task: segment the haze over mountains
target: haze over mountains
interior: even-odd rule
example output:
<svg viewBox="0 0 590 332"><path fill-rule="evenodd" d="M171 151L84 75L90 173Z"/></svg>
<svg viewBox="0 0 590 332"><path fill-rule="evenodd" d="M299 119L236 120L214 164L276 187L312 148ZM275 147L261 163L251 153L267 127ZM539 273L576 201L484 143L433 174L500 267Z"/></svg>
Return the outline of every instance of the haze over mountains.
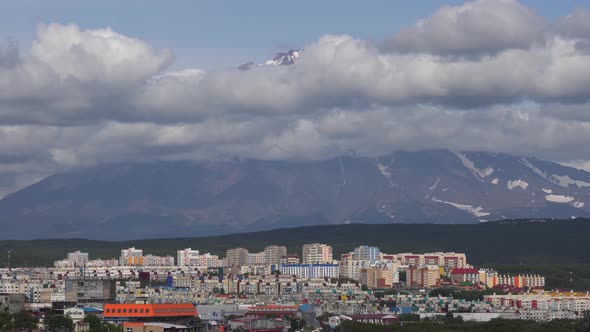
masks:
<svg viewBox="0 0 590 332"><path fill-rule="evenodd" d="M377 158L350 155L323 161L298 162L292 161L235 160L212 162L165 162L107 165L56 174L0 200L0 223L4 230L0 238L7 239L79 237L105 239L129 239L163 237L200 236L315 224L370 223L477 223L508 218L590 216L590 173L551 162L526 157L478 152L456 152L444 150L399 152Z"/></svg>

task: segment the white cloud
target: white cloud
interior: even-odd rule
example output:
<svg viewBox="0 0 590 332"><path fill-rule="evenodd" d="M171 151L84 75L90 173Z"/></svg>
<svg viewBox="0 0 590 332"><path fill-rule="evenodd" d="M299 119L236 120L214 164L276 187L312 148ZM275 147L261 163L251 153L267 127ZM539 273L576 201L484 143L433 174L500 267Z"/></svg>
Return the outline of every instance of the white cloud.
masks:
<svg viewBox="0 0 590 332"><path fill-rule="evenodd" d="M171 51L155 49L143 41L121 35L109 29L84 30L74 25L49 24L39 27L37 39L30 50L23 52L9 45L0 51L0 194L61 168L131 160L228 158L236 156L269 159L323 159L353 151L365 155L377 155L399 149L449 148L455 150L481 150L519 153L557 160L584 160L590 151L586 143L590 138L589 93L590 73L590 53L579 47L585 30L579 11L573 13L575 28L563 28L565 17L550 28L533 11L514 1L489 1L483 0L456 7L445 7L419 24L394 36L394 49L384 50L370 42L343 35L322 37L307 46L295 65L274 67L262 66L245 71L229 70L207 72L193 68L170 71ZM450 38L447 47L441 44L441 36ZM490 47L481 47L482 39Z"/></svg>
<svg viewBox="0 0 590 332"><path fill-rule="evenodd" d="M492 53L512 48L528 48L531 44L542 41L546 24L544 19L536 14L533 10L521 4L515 0L478 0L459 6L444 6L428 18L418 21L414 26L403 29L392 38L388 44L393 50L431 52L437 54L454 54L473 55L485 53Z"/></svg>

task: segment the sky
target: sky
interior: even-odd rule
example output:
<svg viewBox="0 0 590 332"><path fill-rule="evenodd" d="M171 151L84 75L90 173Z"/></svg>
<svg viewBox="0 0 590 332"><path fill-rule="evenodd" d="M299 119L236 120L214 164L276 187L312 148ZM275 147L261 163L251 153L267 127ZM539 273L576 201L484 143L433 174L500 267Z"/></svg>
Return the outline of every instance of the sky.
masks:
<svg viewBox="0 0 590 332"><path fill-rule="evenodd" d="M489 151L522 154L587 167L590 159L590 89L590 56L590 13L587 1L529 1L501 0L455 1L294 1L290 2L262 1L88 1L0 1L0 197L58 171L115 162L166 160L204 160L239 157L278 160L314 160L330 158L353 150L362 155L373 156L397 150L444 149ZM294 66L258 66L242 72L235 67L249 61L260 63L289 48L304 49Z"/></svg>

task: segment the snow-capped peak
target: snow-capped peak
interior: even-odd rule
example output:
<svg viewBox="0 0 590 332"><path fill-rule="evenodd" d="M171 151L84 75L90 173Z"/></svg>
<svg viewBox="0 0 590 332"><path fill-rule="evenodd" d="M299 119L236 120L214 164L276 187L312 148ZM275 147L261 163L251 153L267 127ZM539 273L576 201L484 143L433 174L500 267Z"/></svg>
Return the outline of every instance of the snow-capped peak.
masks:
<svg viewBox="0 0 590 332"><path fill-rule="evenodd" d="M248 62L239 66L238 69L243 70L247 70L253 67L258 66L272 66L291 65L295 63L295 60L299 58L303 50L297 49L291 49L286 52L282 52L278 53L271 59L262 63L257 64L253 62Z"/></svg>
<svg viewBox="0 0 590 332"><path fill-rule="evenodd" d="M292 49L285 53L279 53L271 60L266 61L264 64L267 65L289 65L294 64L295 60L299 57L302 51L300 50L294 50Z"/></svg>

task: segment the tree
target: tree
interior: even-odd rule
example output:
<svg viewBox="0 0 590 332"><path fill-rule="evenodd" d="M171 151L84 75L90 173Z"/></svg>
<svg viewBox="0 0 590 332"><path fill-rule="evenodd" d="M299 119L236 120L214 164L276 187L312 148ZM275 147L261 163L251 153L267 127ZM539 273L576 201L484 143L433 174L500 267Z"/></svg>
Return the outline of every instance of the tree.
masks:
<svg viewBox="0 0 590 332"><path fill-rule="evenodd" d="M18 313L13 316L13 325L14 329L25 329L29 330L34 329L37 327L38 320L29 313L24 311L19 313Z"/></svg>
<svg viewBox="0 0 590 332"><path fill-rule="evenodd" d="M12 321L12 316L7 312L3 312L5 311L1 312L0 313L0 330L5 329L11 329L12 327L13 322Z"/></svg>
<svg viewBox="0 0 590 332"><path fill-rule="evenodd" d="M43 322L46 329L50 331L71 331L73 328L73 320L69 316L65 316L52 313L45 315Z"/></svg>
<svg viewBox="0 0 590 332"><path fill-rule="evenodd" d="M95 315L90 314L90 315L85 316L82 322L88 324L90 329L92 330L95 329L99 329L102 327L102 323L100 319Z"/></svg>
<svg viewBox="0 0 590 332"><path fill-rule="evenodd" d="M89 332L109 332L120 331L120 329L115 325L111 324L107 322L103 322L95 315L89 314L81 321L89 325Z"/></svg>

